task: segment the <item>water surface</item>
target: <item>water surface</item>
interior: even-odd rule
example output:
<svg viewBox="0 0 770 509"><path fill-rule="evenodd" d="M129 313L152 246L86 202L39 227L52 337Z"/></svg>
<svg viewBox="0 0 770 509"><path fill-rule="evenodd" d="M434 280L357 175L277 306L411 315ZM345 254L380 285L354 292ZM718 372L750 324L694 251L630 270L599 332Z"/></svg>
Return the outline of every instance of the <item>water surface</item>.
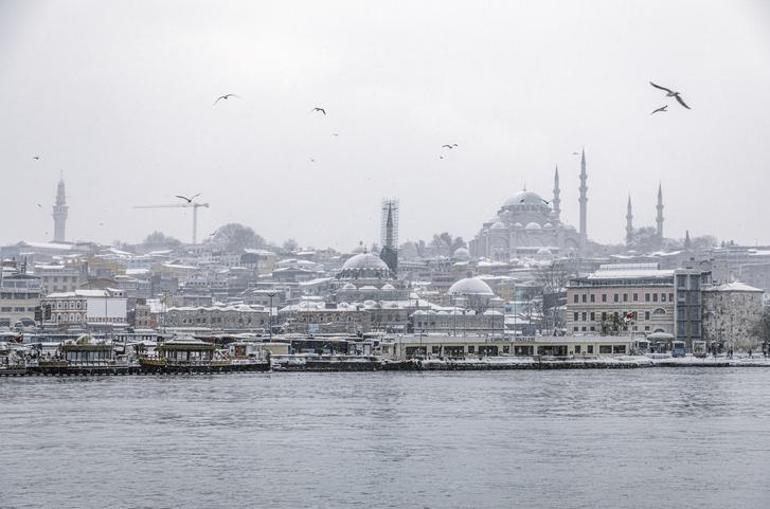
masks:
<svg viewBox="0 0 770 509"><path fill-rule="evenodd" d="M0 507L547 507L622 508L673 507L769 507L770 498L770 368L683 368L675 369L522 371L432 373L248 374L134 377L0 379Z"/></svg>

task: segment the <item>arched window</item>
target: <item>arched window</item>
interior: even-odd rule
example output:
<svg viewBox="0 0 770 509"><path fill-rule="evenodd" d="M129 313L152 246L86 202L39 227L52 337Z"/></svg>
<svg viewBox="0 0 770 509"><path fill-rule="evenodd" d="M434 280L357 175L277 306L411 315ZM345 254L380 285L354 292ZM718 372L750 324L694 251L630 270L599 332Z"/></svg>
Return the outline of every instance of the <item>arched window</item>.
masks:
<svg viewBox="0 0 770 509"><path fill-rule="evenodd" d="M666 311L662 308L656 308L653 312L654 315L665 315L666 313Z"/></svg>

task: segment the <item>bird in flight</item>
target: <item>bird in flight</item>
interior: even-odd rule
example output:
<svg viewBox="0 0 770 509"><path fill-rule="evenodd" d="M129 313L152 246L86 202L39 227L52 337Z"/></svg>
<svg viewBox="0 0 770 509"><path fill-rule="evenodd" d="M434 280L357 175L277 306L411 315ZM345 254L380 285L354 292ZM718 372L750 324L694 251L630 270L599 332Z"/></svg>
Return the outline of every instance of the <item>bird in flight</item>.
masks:
<svg viewBox="0 0 770 509"><path fill-rule="evenodd" d="M232 93L228 93L220 96L215 100L214 105L215 105L221 100L227 100L232 97L239 98L241 97L237 95Z"/></svg>
<svg viewBox="0 0 770 509"><path fill-rule="evenodd" d="M580 155L579 152L572 152L572 155Z"/></svg>
<svg viewBox="0 0 770 509"><path fill-rule="evenodd" d="M324 116L326 116L326 111L324 108L320 107L314 107L312 111L315 112L319 112L323 113Z"/></svg>
<svg viewBox="0 0 770 509"><path fill-rule="evenodd" d="M314 163L317 161L313 158L311 158L308 160L312 163Z"/></svg>
<svg viewBox="0 0 770 509"><path fill-rule="evenodd" d="M549 203L551 202L544 199L540 198L540 200L544 202L547 205L551 204ZM520 199L520 203L525 203L526 199L522 199L521 201Z"/></svg>
<svg viewBox="0 0 770 509"><path fill-rule="evenodd" d="M39 203L37 203L37 206L40 208L42 208L42 205Z"/></svg>
<svg viewBox="0 0 770 509"><path fill-rule="evenodd" d="M652 115L659 112L667 112L667 109L668 105L664 105L664 106L658 108L652 111L651 114Z"/></svg>
<svg viewBox="0 0 770 509"><path fill-rule="evenodd" d="M335 132L333 133L332 134L333 137L338 137L339 135L339 133Z"/></svg>
<svg viewBox="0 0 770 509"><path fill-rule="evenodd" d="M454 143L456 144L446 144L442 145L442 148L445 148L452 149L459 146L457 145L459 144Z"/></svg>
<svg viewBox="0 0 770 509"><path fill-rule="evenodd" d="M37 160L36 161L40 160L40 157L36 155L34 157L33 155L33 160Z"/></svg>
<svg viewBox="0 0 770 509"><path fill-rule="evenodd" d="M439 159L444 159L444 157L445 156L441 155L440 154Z"/></svg>
<svg viewBox="0 0 770 509"><path fill-rule="evenodd" d="M200 196L201 192L196 194L189 197L182 195L175 195L175 197L185 200L188 203L192 203L195 198L199 196Z"/></svg>
<svg viewBox="0 0 770 509"><path fill-rule="evenodd" d="M691 109L683 100L681 97L680 92L676 92L664 87L658 85L650 81L650 85L658 89L662 90L666 92L666 97L674 97L684 108Z"/></svg>

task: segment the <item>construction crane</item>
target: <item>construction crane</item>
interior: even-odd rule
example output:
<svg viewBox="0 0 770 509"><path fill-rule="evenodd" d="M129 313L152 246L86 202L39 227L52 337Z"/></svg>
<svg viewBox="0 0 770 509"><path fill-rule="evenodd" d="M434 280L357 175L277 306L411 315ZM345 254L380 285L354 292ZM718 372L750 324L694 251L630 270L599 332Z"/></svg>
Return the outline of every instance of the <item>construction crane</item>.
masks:
<svg viewBox="0 0 770 509"><path fill-rule="evenodd" d="M146 205L134 206L133 208L139 209L140 208L145 209L168 208L193 208L192 240L194 246L197 242L197 217L198 209L202 207L209 208L209 203L198 203L191 200L185 203L152 205Z"/></svg>

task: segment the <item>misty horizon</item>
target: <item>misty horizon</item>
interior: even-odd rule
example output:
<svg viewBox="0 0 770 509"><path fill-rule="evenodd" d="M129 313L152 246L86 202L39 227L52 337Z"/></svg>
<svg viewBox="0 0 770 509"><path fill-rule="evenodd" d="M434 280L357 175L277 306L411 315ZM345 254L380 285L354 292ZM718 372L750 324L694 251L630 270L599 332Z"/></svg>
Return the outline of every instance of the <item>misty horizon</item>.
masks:
<svg viewBox="0 0 770 509"><path fill-rule="evenodd" d="M760 220L767 185L768 98L770 45L762 26L770 11L758 2L703 5L699 2L627 4L497 4L473 8L461 2L370 8L343 1L335 11L308 2L299 9L278 3L229 5L173 3L138 5L123 3L32 4L6 1L0 5L0 100L7 117L2 127L0 164L15 183L2 206L7 223L0 242L51 240L53 235L52 206L60 171L67 185L67 240L139 242L156 229L188 243L191 229L191 210L138 210L137 205L174 203L176 194L200 193L211 208L199 210L199 241L224 223L240 222L274 244L293 238L301 245L347 250L379 238L379 205L382 197L397 197L401 204L400 241L426 239L443 230L470 240L505 201L525 187L550 201L556 164L561 176L562 221L577 227L579 158L572 153L586 148L588 180L588 237L596 242L623 243L627 196L632 195L635 226L654 226L657 186L663 184L667 238L709 235L746 244L770 244ZM681 91L693 108L687 111L647 84L651 80ZM241 96L212 105L217 97L228 92ZM651 110L669 103L666 113L650 116ZM458 143L457 149L441 152L444 143ZM324 106L327 116L311 111Z"/></svg>

